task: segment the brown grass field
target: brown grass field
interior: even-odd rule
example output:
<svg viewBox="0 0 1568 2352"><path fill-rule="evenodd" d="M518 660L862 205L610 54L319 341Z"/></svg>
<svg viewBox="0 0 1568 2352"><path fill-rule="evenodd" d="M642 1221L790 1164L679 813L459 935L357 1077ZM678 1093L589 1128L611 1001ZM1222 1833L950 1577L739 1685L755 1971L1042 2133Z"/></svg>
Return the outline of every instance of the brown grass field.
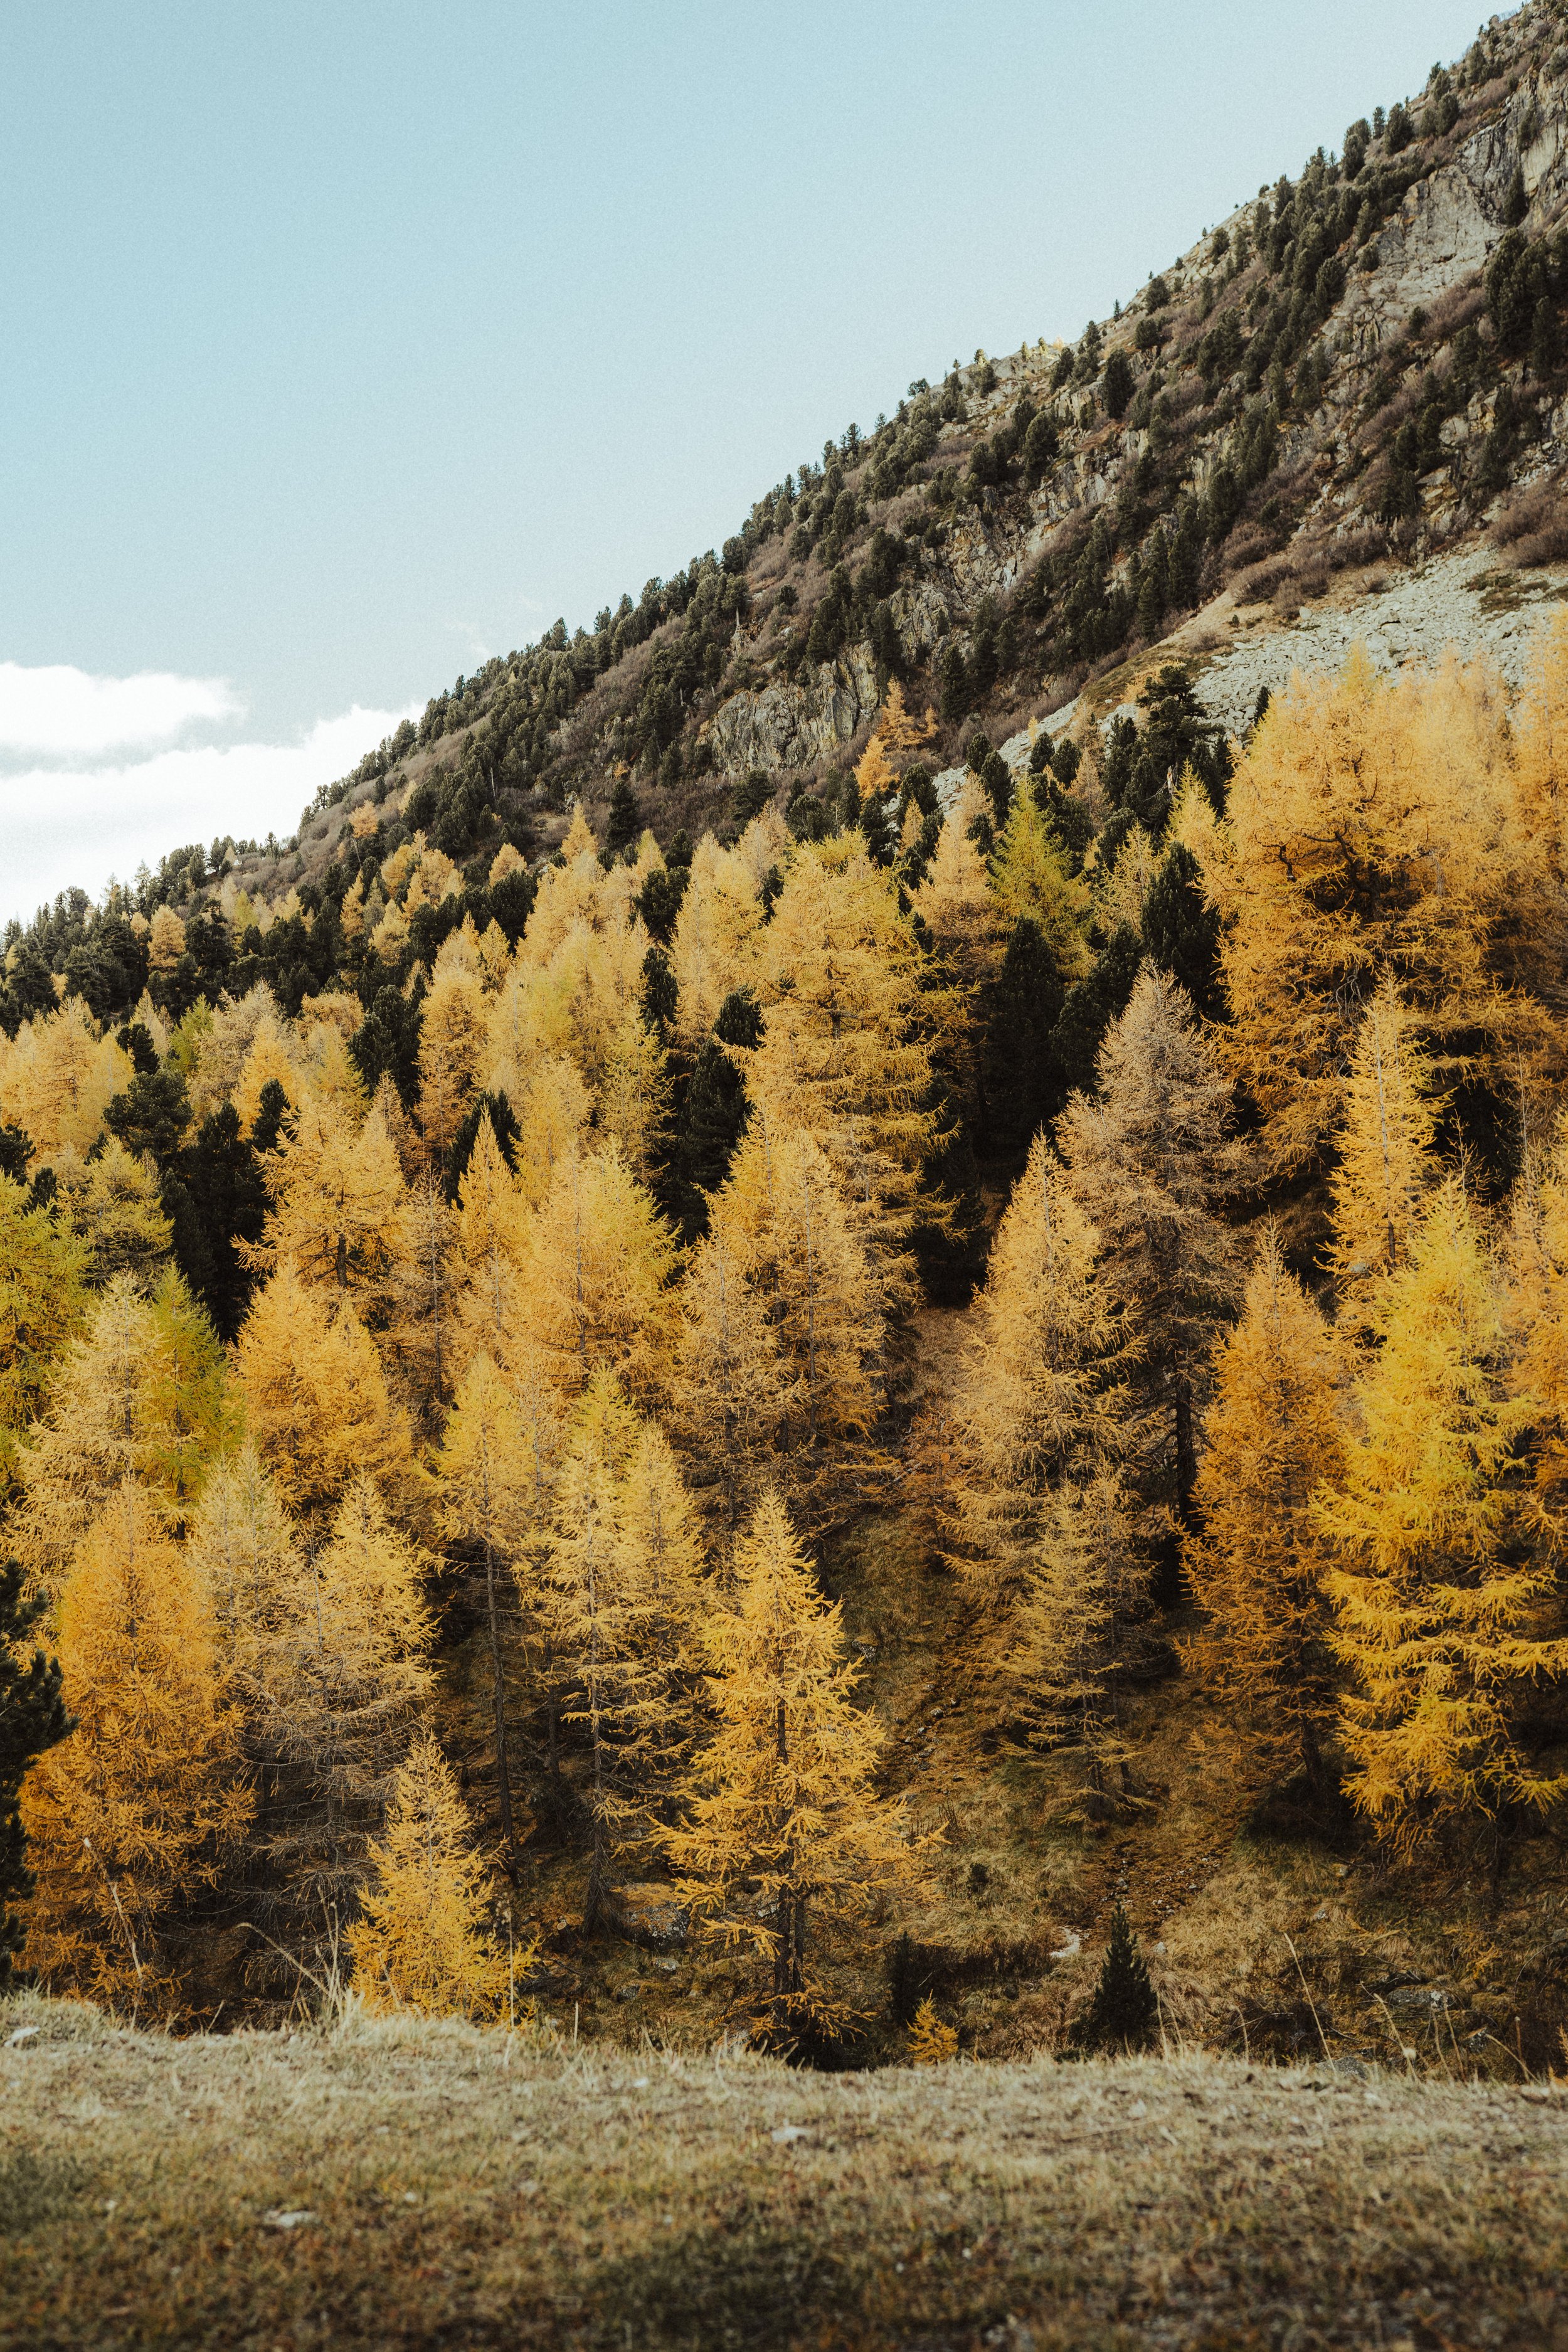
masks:
<svg viewBox="0 0 1568 2352"><path fill-rule="evenodd" d="M22 1996L0 2010L0 2346L21 2352L63 2347L1032 2347L1038 2352L1126 2347L1544 2347L1568 2345L1568 2093L1557 2087L1423 2081L1326 2065L1272 2070L1207 2057L908 2068L824 2076L724 2049L700 2055L350 2017L334 2030L175 2039L132 2032L79 2007Z"/></svg>

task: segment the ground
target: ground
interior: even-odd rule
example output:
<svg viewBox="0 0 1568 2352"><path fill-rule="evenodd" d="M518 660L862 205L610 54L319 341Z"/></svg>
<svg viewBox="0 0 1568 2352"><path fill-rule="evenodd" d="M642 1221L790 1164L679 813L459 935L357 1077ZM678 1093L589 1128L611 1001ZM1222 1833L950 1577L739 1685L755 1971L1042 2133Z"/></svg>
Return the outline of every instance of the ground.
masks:
<svg viewBox="0 0 1568 2352"><path fill-rule="evenodd" d="M812 2074L725 2048L692 2056L448 2025L343 2021L332 2031L172 2040L114 2028L89 2011L27 1997L0 2008L0 2344L9 2352L199 2346L248 2352L331 2347L896 2347L927 2352L984 2345L1093 2352L1119 2347L1531 2347L1568 2346L1568 2096L1560 2089L1433 2083L1331 2066L1268 2070L1198 2056Z"/></svg>

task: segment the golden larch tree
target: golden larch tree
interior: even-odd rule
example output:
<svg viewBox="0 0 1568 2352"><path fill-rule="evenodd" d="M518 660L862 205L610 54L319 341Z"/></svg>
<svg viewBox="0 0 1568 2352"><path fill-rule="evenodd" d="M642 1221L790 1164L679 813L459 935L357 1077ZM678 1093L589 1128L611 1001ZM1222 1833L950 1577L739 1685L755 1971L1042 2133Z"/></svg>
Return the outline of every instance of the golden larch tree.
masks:
<svg viewBox="0 0 1568 2352"><path fill-rule="evenodd" d="M70 1232L45 1208L31 1206L26 1187L0 1174L0 1506L9 1498L16 1478L16 1452L18 1442L42 1410L48 1387L68 1344L82 1332L89 1309L82 1250Z"/></svg>
<svg viewBox="0 0 1568 2352"><path fill-rule="evenodd" d="M411 1439L406 1423L391 1398L374 1344L347 1300L334 1306L331 1294L303 1281L290 1260L284 1260L255 1297L236 1347L236 1368L246 1407L247 1424L291 1511L311 1518L331 1510L353 1480L363 1472L396 1489L410 1475Z"/></svg>
<svg viewBox="0 0 1568 2352"><path fill-rule="evenodd" d="M477 1552L482 1574L491 1675L492 1739L499 1816L508 1871L515 1878L519 1864L519 1842L514 1815L507 1722L509 1656L519 1645L518 1592L531 1598L530 1547L541 1534L544 1513L535 1443L508 1380L491 1356L476 1353L461 1378L434 1468L440 1521L446 1535Z"/></svg>
<svg viewBox="0 0 1568 2352"><path fill-rule="evenodd" d="M398 1158L382 1114L374 1108L358 1125L312 1092L284 1127L276 1150L265 1157L266 1181L272 1205L260 1244L239 1245L245 1263L268 1274L288 1259L302 1281L352 1304L360 1320L374 1329L386 1321L398 1264L406 1248L407 1199Z"/></svg>
<svg viewBox="0 0 1568 2352"><path fill-rule="evenodd" d="M272 1916L290 1946L320 1946L348 1918L364 1874L367 1847L382 1825L392 1782L429 1692L432 1624L423 1594L426 1559L392 1523L374 1482L361 1475L347 1488L332 1520L328 1539L307 1552L277 1643L264 1734L274 1766L255 1842L268 1866Z"/></svg>
<svg viewBox="0 0 1568 2352"><path fill-rule="evenodd" d="M1429 1092L1429 1071L1412 1034L1412 1024L1392 977L1384 981L1367 1006L1356 1036L1343 1090L1344 1116L1336 1138L1337 1160L1330 1182L1334 1212L1331 1260L1346 1328L1353 1328L1382 1278L1397 1268L1407 1256L1422 1199L1435 1179L1432 1142L1437 1108Z"/></svg>
<svg viewBox="0 0 1568 2352"><path fill-rule="evenodd" d="M759 1432L775 1454L773 1475L798 1489L852 1470L879 1410L886 1343L885 1286L866 1214L846 1202L832 1160L812 1136L779 1130L765 1107L752 1121L710 1213L710 1235L760 1301L772 1347L773 1366L753 1364L771 1385L772 1421Z"/></svg>
<svg viewBox="0 0 1568 2352"><path fill-rule="evenodd" d="M845 1654L841 1611L824 1597L777 1494L767 1494L736 1553L736 1605L710 1613L705 1624L716 1735L696 1759L687 1788L688 1822L667 1833L666 1843L679 1873L679 1896L714 1940L757 1954L767 1969L763 2009L773 2034L782 2042L842 2026L849 2007L829 1977L821 1949L822 1932L864 1918L878 1896L908 1877L911 1853L899 1808L876 1798L872 1786L885 1736L875 1714L854 1702L859 1670Z"/></svg>
<svg viewBox="0 0 1568 2352"><path fill-rule="evenodd" d="M690 1578L690 1514L666 1447L651 1452L644 1428L610 1373L599 1372L578 1402L559 1471L550 1551L550 1610L554 1666L566 1692L562 1721L578 1729L587 1748L590 1864L584 1919L592 1927L612 1898L616 1862L646 1847L655 1833L658 1803L681 1758L680 1733L685 1717L680 1677L695 1591Z"/></svg>
<svg viewBox="0 0 1568 2352"><path fill-rule="evenodd" d="M240 1725L217 1660L210 1605L199 1571L163 1532L143 1490L128 1479L110 1496L77 1550L59 1605L57 1646L74 1729L66 1740L37 1760L23 1790L22 1811L37 1885L28 1910L25 1964L50 1985L144 2015L178 2015L185 2002L168 1934L196 1891L212 1884L248 1823L252 1801L240 1768Z"/></svg>
<svg viewBox="0 0 1568 2352"><path fill-rule="evenodd" d="M370 1879L361 1897L361 1915L347 1932L355 1990L372 2015L411 2010L419 2014L489 2019L505 2000L509 1966L492 1941L489 1874L473 1849L469 1824L453 1777L432 1732L418 1733L394 1780L385 1832L369 1852Z"/></svg>
<svg viewBox="0 0 1568 2352"><path fill-rule="evenodd" d="M866 1202L880 1251L894 1262L918 1214L930 1220L934 1204L918 1202L922 1171L934 1148L938 1122L931 1107L932 1063L923 992L924 971L910 919L900 911L898 880L871 861L861 835L853 833L798 847L764 935L758 982L765 1030L761 1046L745 1055L743 1073L748 1097L781 1134L797 1129L826 1152L847 1197Z"/></svg>
<svg viewBox="0 0 1568 2352"><path fill-rule="evenodd" d="M1118 1346L1130 1399L1122 1431L1131 1482L1142 1501L1148 1536L1191 1523L1197 1467L1197 1433L1213 1340L1234 1311L1239 1288L1234 1236L1217 1211L1238 1182L1239 1164L1232 1132L1231 1083L1199 1029L1186 992L1146 966L1100 1052L1098 1098L1075 1095L1059 1123L1058 1138L1072 1187L1099 1232L1106 1307L1119 1322Z"/></svg>
<svg viewBox="0 0 1568 2352"><path fill-rule="evenodd" d="M170 1261L174 1232L162 1203L157 1170L149 1157L131 1153L118 1139L110 1137L93 1160L65 1161L59 1170L58 1205L86 1251L88 1279L100 1288L119 1275L129 1275L142 1290L151 1290Z"/></svg>
<svg viewBox="0 0 1568 2352"><path fill-rule="evenodd" d="M549 1191L529 1224L523 1308L531 1329L552 1358L557 1382L565 1394L579 1391L602 1369L614 1369L637 1393L658 1393L666 1379L676 1304L668 1283L675 1265L675 1239L614 1145L602 1154L573 1150L557 1167Z"/></svg>
<svg viewBox="0 0 1568 2352"><path fill-rule="evenodd" d="M89 1330L68 1349L50 1381L46 1414L16 1456L26 1495L13 1523L11 1540L25 1567L44 1588L57 1592L74 1548L107 1496L129 1475L147 1489L163 1526L181 1535L209 1463L227 1451L238 1434L239 1406L221 1343L178 1274L170 1270L148 1298L132 1275L121 1274L105 1289Z"/></svg>
<svg viewBox="0 0 1568 2352"><path fill-rule="evenodd" d="M458 1218L441 1186L427 1178L409 1188L399 1254L393 1270L389 1318L384 1345L414 1420L424 1431L434 1432L451 1396L458 1360L456 1326L461 1272L457 1261Z"/></svg>
<svg viewBox="0 0 1568 2352"><path fill-rule="evenodd" d="M277 1676L281 1637L298 1606L300 1583L308 1572L297 1532L254 1444L247 1438L231 1455L214 1464L204 1483L186 1546L187 1566L199 1578L209 1600L217 1650L226 1679L249 1717L266 1711L268 1693Z"/></svg>
<svg viewBox="0 0 1568 2352"><path fill-rule="evenodd" d="M1408 1853L1447 1827L1484 1827L1499 1858L1510 1823L1522 1813L1548 1809L1568 1783L1536 1770L1518 1741L1519 1715L1540 1678L1568 1669L1568 1643L1542 1631L1556 1580L1549 1547L1530 1545L1516 1454L1534 1401L1503 1395L1501 1288L1460 1185L1449 1179L1428 1199L1405 1266L1387 1279L1372 1320L1376 1346L1356 1384L1356 1414L1340 1481L1319 1491L1317 1518L1331 1554L1326 1582L1336 1612L1335 1647L1354 1685L1343 1704L1340 1735L1353 1764L1346 1783L1352 1800L1396 1851Z"/></svg>
<svg viewBox="0 0 1568 2352"><path fill-rule="evenodd" d="M990 1612L1003 1612L1016 1595L1041 1538L1052 1494L1065 1480L1082 1479L1115 1444L1119 1400L1106 1370L1115 1331L1111 1303L1099 1268L1099 1234L1047 1136L1039 1134L1000 1223L957 1390L954 1408L964 1466L949 1517L961 1572Z"/></svg>
<svg viewBox="0 0 1568 2352"><path fill-rule="evenodd" d="M423 1007L418 1059L420 1079L419 1120L432 1160L440 1161L449 1150L479 1087L486 1045L487 1019L484 993L475 973L457 966L437 973Z"/></svg>
<svg viewBox="0 0 1568 2352"><path fill-rule="evenodd" d="M783 1354L767 1297L751 1276L758 1262L749 1234L726 1215L700 1238L690 1253L680 1294L682 1321L677 1345L673 1400L684 1442L709 1475L703 1490L712 1502L728 1542L754 1507L758 1484L780 1431L786 1428L797 1400L792 1361Z"/></svg>
<svg viewBox="0 0 1568 2352"><path fill-rule="evenodd" d="M1448 662L1438 673L1381 680L1359 646L1338 677L1298 677L1272 701L1266 723L1255 731L1230 785L1226 852L1205 871L1224 918L1222 961L1233 1017L1224 1047L1263 1114L1262 1149L1268 1171L1280 1174L1320 1160L1342 1119L1345 1080L1362 1008L1392 974L1428 1042L1441 1086L1461 1057L1470 1074L1504 1085L1517 1052L1541 1043L1542 1022L1526 996L1508 988L1521 911L1534 896L1535 853L1521 821L1503 701L1489 674Z"/></svg>
<svg viewBox="0 0 1568 2352"><path fill-rule="evenodd" d="M1330 1777L1326 1751L1336 1720L1341 1675L1332 1647L1332 1612L1324 1585L1325 1545L1313 1500L1320 1485L1339 1486L1344 1444L1337 1407L1335 1339L1321 1312L1288 1269L1276 1229L1266 1227L1237 1326L1218 1342L1196 1491L1197 1524L1183 1549L1188 1577L1206 1622L1185 1648L1186 1662L1223 1716L1208 1746L1216 1767L1244 1801L1300 1774L1315 1801L1326 1795Z"/></svg>

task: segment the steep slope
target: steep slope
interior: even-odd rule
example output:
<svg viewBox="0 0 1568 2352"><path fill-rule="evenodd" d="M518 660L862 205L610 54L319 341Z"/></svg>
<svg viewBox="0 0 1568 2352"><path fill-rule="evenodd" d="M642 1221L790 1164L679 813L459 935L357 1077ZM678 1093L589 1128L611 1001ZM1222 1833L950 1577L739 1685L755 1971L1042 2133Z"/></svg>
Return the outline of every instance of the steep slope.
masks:
<svg viewBox="0 0 1568 2352"><path fill-rule="evenodd" d="M858 813L848 774L890 678L938 719L925 772L1044 717L1084 738L1166 648L1191 663L1209 709L1234 729L1299 656L1331 653L1376 615L1387 660L1506 640L1497 606L1558 590L1568 541L1555 488L1568 448L1568 20L1557 0L1536 1L1488 28L1452 70L1436 69L1418 101L1379 110L1192 246L1072 347L1035 344L915 383L869 434L854 425L758 500L724 548L600 612L592 633L557 625L536 645L461 679L317 800L288 843L181 848L133 894L138 909L199 899L219 864L274 905L296 884L340 902L360 870L419 829L456 862L476 913L504 840L531 860L551 845L574 797L598 819L620 783L661 835L742 817L775 793L811 830L810 799ZM44 966L64 972L100 919L74 892L29 929ZM1393 581L1394 600L1289 637L1297 611L1343 613ZM13 929L10 1020L27 1009ZM1430 580L1434 563L1444 592L1407 598L1402 574ZM382 821L349 831L351 811L370 799ZM75 982L114 1011L114 985Z"/></svg>

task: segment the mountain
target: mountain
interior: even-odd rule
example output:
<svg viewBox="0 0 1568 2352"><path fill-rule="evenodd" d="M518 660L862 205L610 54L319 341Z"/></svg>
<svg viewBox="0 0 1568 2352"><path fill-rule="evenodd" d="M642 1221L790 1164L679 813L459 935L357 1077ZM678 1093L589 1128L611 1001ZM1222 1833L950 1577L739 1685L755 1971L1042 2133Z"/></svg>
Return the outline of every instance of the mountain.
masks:
<svg viewBox="0 0 1568 2352"><path fill-rule="evenodd" d="M805 831L859 808L849 776L890 680L936 719L926 770L955 766L978 735L1020 757L1032 720L1100 752L1098 726L1153 668L1180 658L1204 707L1235 730L1300 660L1332 659L1360 633L1382 661L1486 648L1512 668L1535 603L1562 593L1568 530L1556 493L1568 446L1568 25L1544 0L1489 25L1456 67L1435 69L1419 99L1377 109L1178 256L1075 343L976 358L935 384L918 380L870 432L854 426L757 500L731 539L570 635L560 621L536 644L461 678L317 800L286 844L188 845L104 911L75 891L7 938L11 982L0 1011L13 1028L37 992L37 961L87 994L100 1017L128 1010L141 991L134 968L118 979L104 920L168 900L188 912L213 899L220 863L251 902L341 900L359 875L421 830L463 869L441 919L486 913L490 869L503 842L537 863L579 799L601 832L619 787L622 833L646 820L661 837L739 824L773 794ZM269 929L254 942L253 968L288 995L325 980L321 953Z"/></svg>

